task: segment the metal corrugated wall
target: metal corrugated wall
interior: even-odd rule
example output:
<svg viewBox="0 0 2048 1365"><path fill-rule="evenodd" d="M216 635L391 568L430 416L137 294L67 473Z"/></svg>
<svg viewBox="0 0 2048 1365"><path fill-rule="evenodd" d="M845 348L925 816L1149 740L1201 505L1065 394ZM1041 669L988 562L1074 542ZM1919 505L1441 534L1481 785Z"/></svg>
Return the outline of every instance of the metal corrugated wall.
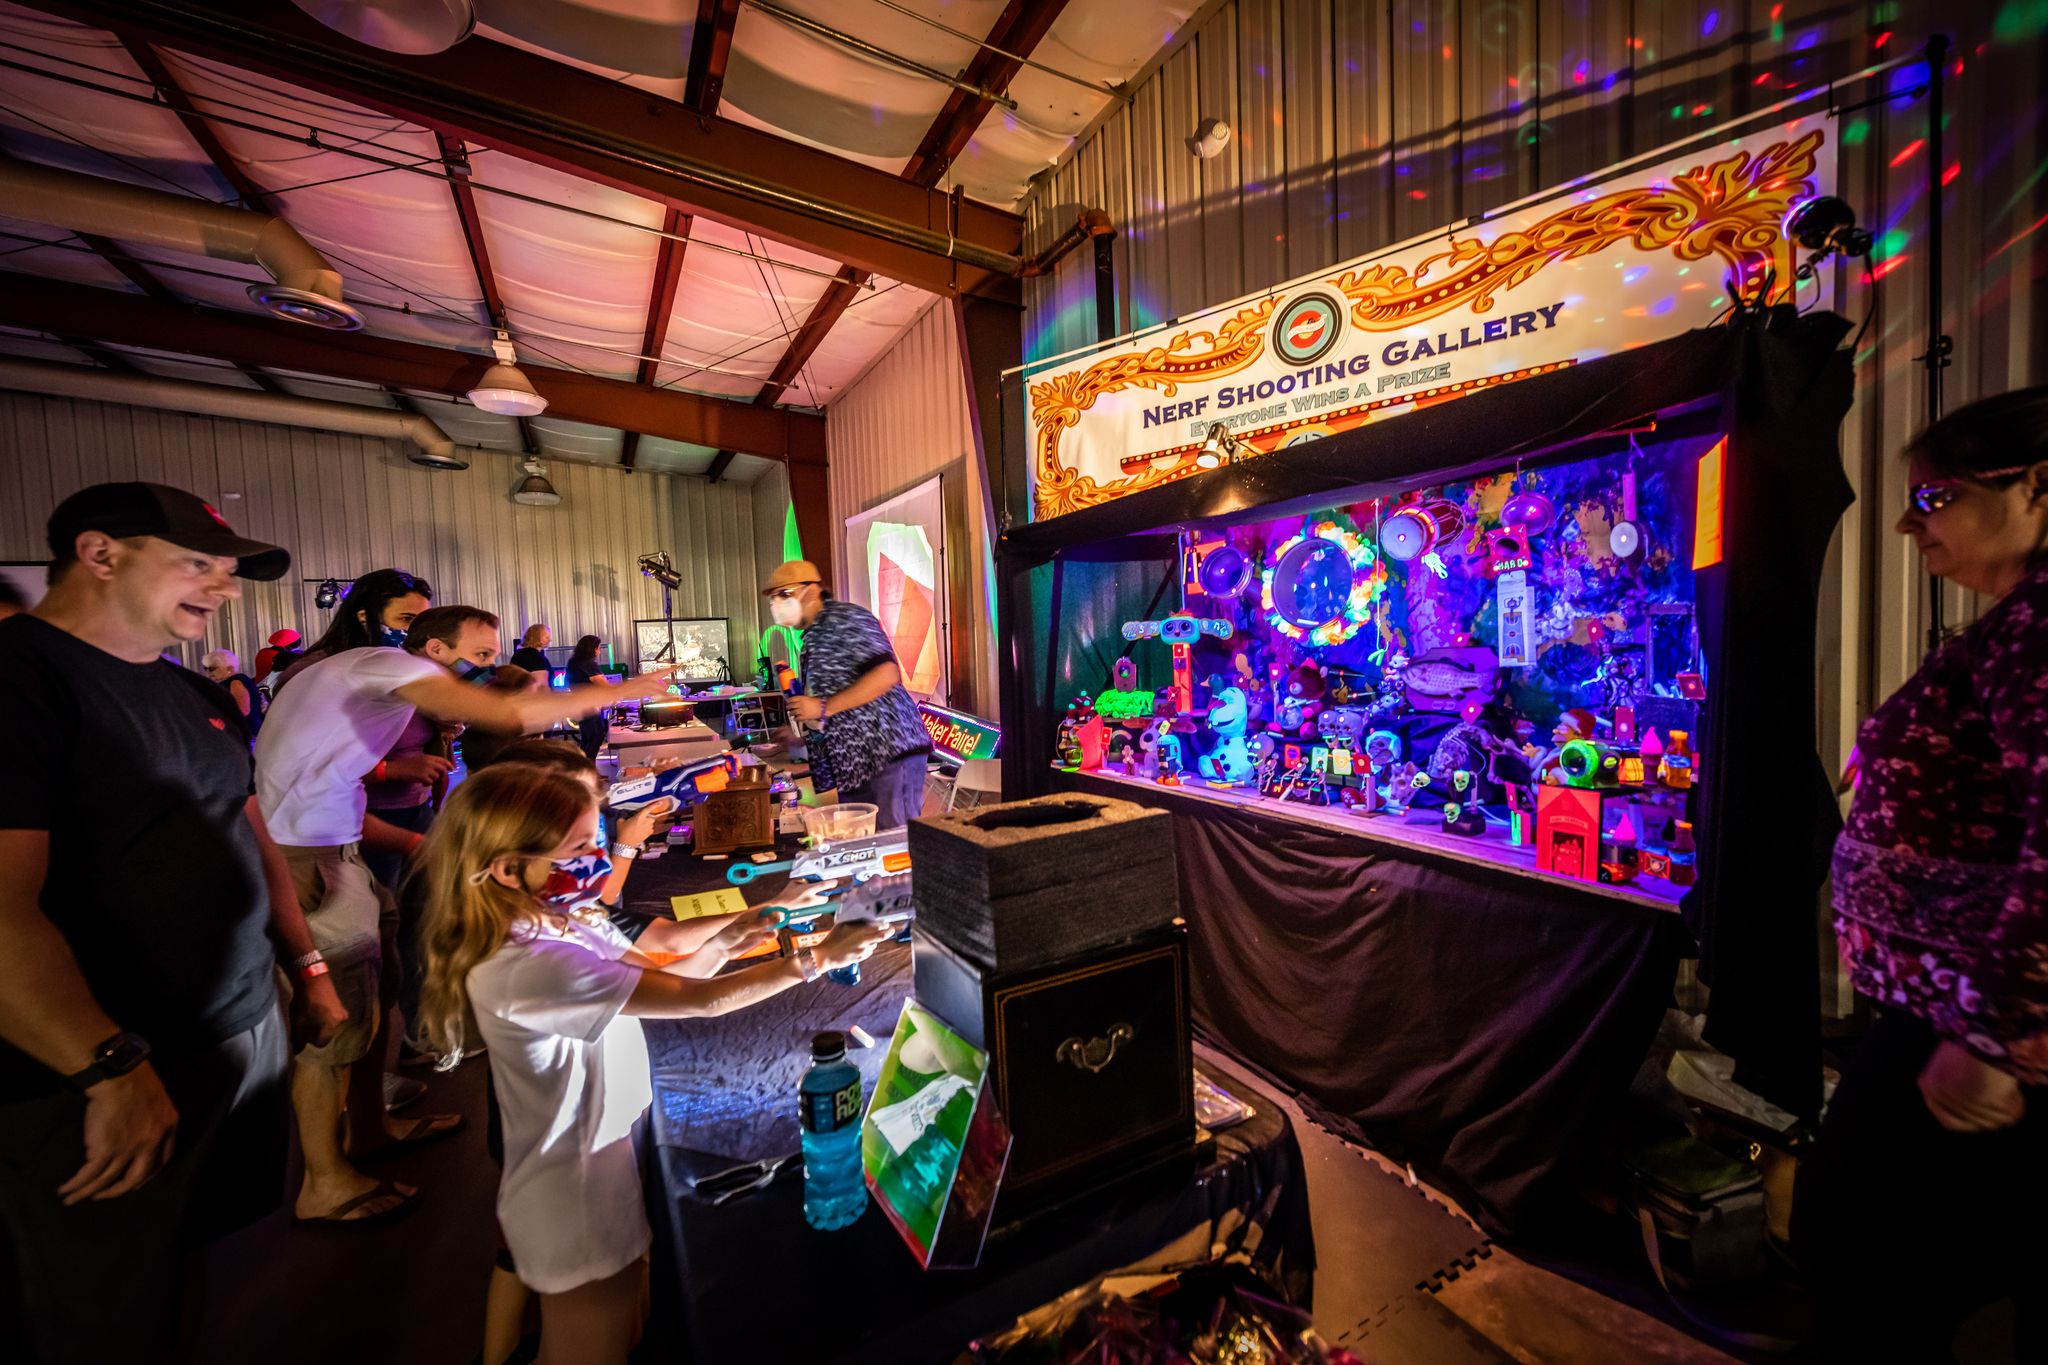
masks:
<svg viewBox="0 0 2048 1365"><path fill-rule="evenodd" d="M955 319L951 306L935 301L890 346L864 376L841 393L827 408L832 523L842 533L845 520L941 472L965 480L967 545L946 547L949 561L964 551L971 556L970 593L954 593L950 606L951 630L965 638L956 642L955 657L973 660L972 677L953 676L953 695L958 704L993 713L995 694L995 644L988 617L991 540ZM841 589L852 566L836 553Z"/></svg>
<svg viewBox="0 0 2048 1365"><path fill-rule="evenodd" d="M1742 115L1920 46L1938 28L1954 37L1945 150L1946 326L1957 344L1947 404L2048 378L2048 12L2040 4L1907 0L1852 5L1824 0L1384 0L1234 0L1205 9L1177 47L1026 199L1027 250L1043 249L1083 207L1104 208L1121 230L1115 247L1120 331L1149 326L1442 227ZM1842 191L1879 236L1877 289L1845 275L1835 305L1856 322L1873 317L1858 351L1859 399L1845 432L1845 458L1860 496L1839 537L1820 649L1823 756L1838 764L1859 718L1916 667L1926 624L1925 587L1912 548L1890 531L1905 483L1895 455L1926 414L1921 356L1926 335L1927 101L1901 97L1843 114ZM1082 251L1027 287L1025 356L1039 359L1095 341L1093 261ZM1198 161L1182 143L1203 116L1225 119L1236 134L1222 156ZM1882 87L1842 92L1843 104L1886 93ZM1951 622L1978 605L1952 594Z"/></svg>
<svg viewBox="0 0 2048 1365"><path fill-rule="evenodd" d="M397 565L433 582L439 602L469 602L501 615L508 653L526 623L548 621L559 644L591 632L628 649L635 617L659 617L661 592L635 568L639 555L668 548L684 571L675 602L678 616L731 616L735 648L750 660L758 627L749 611L755 578L751 489L694 479L552 461L547 474L564 499L554 508L519 507L508 496L518 476L516 458L492 459L460 473L429 473L407 462L396 443L369 438L13 393L0 393L0 560L45 559L44 522L54 503L79 487L104 480L143 479L189 488L214 502L241 531L289 547L295 559L289 577L274 584L249 584L206 643L186 651L191 662L206 648L231 647L249 662L269 632L288 624L312 637L329 618L313 606L317 578Z"/></svg>

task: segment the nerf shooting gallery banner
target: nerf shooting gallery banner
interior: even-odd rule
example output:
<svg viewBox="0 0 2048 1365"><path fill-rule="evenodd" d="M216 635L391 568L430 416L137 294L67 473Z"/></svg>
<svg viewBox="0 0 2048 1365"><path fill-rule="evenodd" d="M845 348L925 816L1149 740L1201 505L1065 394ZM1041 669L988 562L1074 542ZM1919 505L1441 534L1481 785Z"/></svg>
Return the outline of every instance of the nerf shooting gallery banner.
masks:
<svg viewBox="0 0 2048 1365"><path fill-rule="evenodd" d="M1032 518L1040 521L1195 473L1207 434L1219 421L1241 445L1235 457L1246 458L1709 325L1737 298L1826 307L1825 278L1794 282L1797 259L1783 226L1796 205L1832 191L1835 126L1819 113L1591 183L1391 253L1364 259L1133 337L1028 379L1034 480Z"/></svg>

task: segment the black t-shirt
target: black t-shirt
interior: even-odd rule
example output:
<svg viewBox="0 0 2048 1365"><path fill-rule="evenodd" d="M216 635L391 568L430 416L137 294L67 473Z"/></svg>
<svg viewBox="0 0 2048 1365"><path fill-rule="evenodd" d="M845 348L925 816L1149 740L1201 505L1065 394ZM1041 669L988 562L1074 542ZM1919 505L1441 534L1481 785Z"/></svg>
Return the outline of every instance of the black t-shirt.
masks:
<svg viewBox="0 0 2048 1365"><path fill-rule="evenodd" d="M513 653L509 662L513 665L537 673L547 674L550 667L546 656L542 650L532 647L522 646Z"/></svg>
<svg viewBox="0 0 2048 1365"><path fill-rule="evenodd" d="M580 685L602 680L604 673L601 665L595 660L583 661L573 660L566 666L570 683Z"/></svg>
<svg viewBox="0 0 2048 1365"><path fill-rule="evenodd" d="M140 1033L158 1051L172 1053L206 1046L249 1029L278 1005L260 854L244 808L253 790L251 753L243 719L226 691L203 676L163 662L128 663L26 613L0 622L0 696L8 700L7 728L0 732L0 829L47 830L51 843L40 908L66 939L97 1002L120 1028ZM52 1092L62 1079L35 1059L0 1041L0 1104Z"/></svg>

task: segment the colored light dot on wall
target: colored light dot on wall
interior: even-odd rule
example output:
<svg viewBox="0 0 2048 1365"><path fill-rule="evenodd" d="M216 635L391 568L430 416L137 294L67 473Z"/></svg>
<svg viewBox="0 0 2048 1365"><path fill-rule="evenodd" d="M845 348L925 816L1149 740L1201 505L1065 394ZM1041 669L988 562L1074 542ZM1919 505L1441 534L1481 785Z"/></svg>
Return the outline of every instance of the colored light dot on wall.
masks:
<svg viewBox="0 0 2048 1365"><path fill-rule="evenodd" d="M1423 200L1427 198L1427 191L1420 189L1413 189L1408 192L1408 197L1414 200Z"/></svg>
<svg viewBox="0 0 2048 1365"><path fill-rule="evenodd" d="M1869 124L1867 120L1857 119L1844 126L1840 139L1844 145L1859 145L1867 139L1869 132Z"/></svg>

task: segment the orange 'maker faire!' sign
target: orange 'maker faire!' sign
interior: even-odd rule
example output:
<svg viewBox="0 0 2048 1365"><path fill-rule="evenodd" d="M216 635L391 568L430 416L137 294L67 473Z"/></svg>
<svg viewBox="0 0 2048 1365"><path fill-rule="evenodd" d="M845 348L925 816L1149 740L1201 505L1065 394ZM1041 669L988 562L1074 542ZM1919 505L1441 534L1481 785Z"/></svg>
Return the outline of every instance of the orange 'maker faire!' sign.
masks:
<svg viewBox="0 0 2048 1365"><path fill-rule="evenodd" d="M1834 124L1818 114L1550 195L1423 243L1352 263L1130 338L1027 379L1034 520L1057 516L1194 473L1208 432L1219 422L1242 444L1241 459L1496 385L1533 377L1709 324L1737 298L1824 304L1825 277L1795 283L1796 256L1782 226L1793 207L1832 190Z"/></svg>

